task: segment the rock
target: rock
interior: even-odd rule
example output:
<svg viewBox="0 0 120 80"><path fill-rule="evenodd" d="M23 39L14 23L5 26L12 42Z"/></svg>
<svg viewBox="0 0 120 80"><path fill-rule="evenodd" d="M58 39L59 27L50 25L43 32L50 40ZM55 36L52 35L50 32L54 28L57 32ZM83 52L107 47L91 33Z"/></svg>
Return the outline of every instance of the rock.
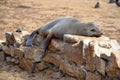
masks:
<svg viewBox="0 0 120 80"><path fill-rule="evenodd" d="M21 60L20 58L19 67L29 72L33 72L34 63L29 60L28 60L24 58L22 58Z"/></svg>
<svg viewBox="0 0 120 80"><path fill-rule="evenodd" d="M39 56L42 56L39 54L42 54L42 50L38 47L32 46L34 47L21 47L22 50L24 54L24 58L28 59L34 62L38 62L42 60L41 59Z"/></svg>
<svg viewBox="0 0 120 80"><path fill-rule="evenodd" d="M95 64L94 66L95 62L95 57L94 59L95 55L94 46L95 44L91 42L90 46L89 44L88 47L85 48L85 52L86 64L86 69L92 72L96 71L95 70Z"/></svg>
<svg viewBox="0 0 120 80"><path fill-rule="evenodd" d="M26 31L22 31L21 33L15 32L11 33L13 32L7 32L5 33L6 39L7 46L8 45L10 45L18 47L25 42L25 41L29 35L30 33Z"/></svg>
<svg viewBox="0 0 120 80"><path fill-rule="evenodd" d="M22 32L17 33L19 32L13 32L14 36L15 36L16 42L18 44L18 48L21 44L22 46L27 39L30 34L30 33L26 31L22 31Z"/></svg>
<svg viewBox="0 0 120 80"><path fill-rule="evenodd" d="M90 72L94 72L94 71L96 67L95 65L97 65L98 71L102 74L104 75L105 71L104 73L105 65L105 61L104 60L110 60L109 59L109 58L111 55L111 53L114 49L112 45L113 45L111 42L111 40L98 40L100 41L93 40L95 41L91 41L89 44L88 48L86 48L85 53L86 53L85 58L86 56L86 69L92 71ZM100 59L100 58L105 59L103 60Z"/></svg>
<svg viewBox="0 0 120 80"><path fill-rule="evenodd" d="M95 65L96 63L96 69L101 75L105 76L105 74L106 62L102 59L99 57L95 56L95 61L96 59Z"/></svg>
<svg viewBox="0 0 120 80"><path fill-rule="evenodd" d="M7 46L3 46L2 49L5 53L6 54L12 56L12 57L17 56L16 49L16 47L10 45L9 47Z"/></svg>
<svg viewBox="0 0 120 80"><path fill-rule="evenodd" d="M20 60L24 58L24 53L22 48L21 47L19 48L15 48L14 51L15 56L13 57L18 57Z"/></svg>
<svg viewBox="0 0 120 80"><path fill-rule="evenodd" d="M2 47L4 46L5 42L6 41L0 40L0 51L2 51Z"/></svg>
<svg viewBox="0 0 120 80"><path fill-rule="evenodd" d="M88 37L75 35L69 34L64 34L63 40L66 42L70 43L74 43L85 40L87 39L88 41L88 39L92 41L94 40L95 42L95 40L98 41L105 40L103 41L107 40L105 41L110 40L109 37L104 36L98 37L100 38L92 37Z"/></svg>
<svg viewBox="0 0 120 80"><path fill-rule="evenodd" d="M84 80L101 80L101 76L99 75L98 75L88 72L86 75L86 79Z"/></svg>
<svg viewBox="0 0 120 80"><path fill-rule="evenodd" d="M109 42L111 45L112 49L117 50L119 50L120 52L120 47L119 43L115 40L110 40L110 42Z"/></svg>
<svg viewBox="0 0 120 80"><path fill-rule="evenodd" d="M104 76L105 76L105 71L107 62L105 61L110 59L109 58L111 55L111 51L112 53L113 49L118 50L115 46L117 45L116 42L111 40L106 37L106 39L105 40L102 36L99 40L99 38L89 38L81 37L73 36L65 35L64 38L65 39L69 41L69 37L72 41L71 36L72 38L74 37L74 41L76 41L76 43L68 43L70 44L63 42L62 41L53 39L51 42L50 47L49 45L49 50L54 51L52 52L56 52L56 54L50 54L46 54L46 57L42 60L46 60L44 61L52 63L55 65L59 67L60 65L60 70L67 74L72 75L70 76L81 77L77 75L82 75L77 72L78 71L83 71L83 74L85 74L84 72L88 70L88 71L93 72L96 70L97 71ZM82 64L83 68L81 70L81 66ZM72 68L74 65L74 69ZM67 36L67 38L65 37ZM84 70L85 69L87 70Z"/></svg>
<svg viewBox="0 0 120 80"><path fill-rule="evenodd" d="M74 62L80 65L81 64L83 63L83 59L82 48L82 44L83 43L79 42L75 44L70 44L57 40L52 40L49 48L51 50L55 49L53 50L55 50L59 53L58 54L60 53L60 55L68 59L69 60ZM60 51L61 52L59 52L57 51Z"/></svg>
<svg viewBox="0 0 120 80"><path fill-rule="evenodd" d="M35 70L35 72L41 71L47 69L48 69L49 66L45 65L45 62L39 62L41 63L37 63Z"/></svg>
<svg viewBox="0 0 120 80"><path fill-rule="evenodd" d="M6 62L9 63L17 65L19 64L19 58L17 57L6 56Z"/></svg>
<svg viewBox="0 0 120 80"><path fill-rule="evenodd" d="M57 54L49 53L42 59L47 62L52 63L56 66L59 67L60 65L60 61L58 61L62 58Z"/></svg>
<svg viewBox="0 0 120 80"><path fill-rule="evenodd" d="M44 73L44 74L40 76L45 76L44 79L53 80L87 80L91 79L95 80L108 79L119 79L120 74L120 70L119 66L120 62L119 58L120 54L119 49L120 51L120 46L117 42L116 40L112 40L107 37L103 36L99 37L100 38L92 37L88 37L80 36L65 34L64 36L64 40L52 39L50 44L48 47L47 53L46 53L45 57L41 58L41 57L43 50L43 43L44 41L42 37L38 35L34 40L33 43L33 45L29 47L24 46L26 41L27 37L24 38L22 37L24 36L18 33L16 33L14 34L16 42L17 43L21 44L19 46L11 45L3 45L1 51L5 52L5 54L10 55L6 57L6 61L11 63L19 65L22 68L28 71L29 72L41 72L41 75L43 71ZM8 42L6 43L15 43L15 41L11 42L8 38ZM17 37L20 41L21 42L17 42ZM18 36L16 36L16 34L20 35ZM23 38L23 42L21 39Z"/></svg>
<svg viewBox="0 0 120 80"><path fill-rule="evenodd" d="M44 41L43 37L42 37L39 35L37 35L33 41L32 44L35 46L39 46L41 49L43 46Z"/></svg>
<svg viewBox="0 0 120 80"><path fill-rule="evenodd" d="M2 49L5 53L5 54L10 55L11 55L10 50L11 49L7 46L3 46Z"/></svg>
<svg viewBox="0 0 120 80"><path fill-rule="evenodd" d="M11 63L15 64L19 64L19 58L17 57L15 57L11 59Z"/></svg>
<svg viewBox="0 0 120 80"><path fill-rule="evenodd" d="M72 61L68 61L64 59L63 59L60 64L60 70L65 73L72 76L76 77L82 80L84 80L85 76L84 68L83 70L81 67L82 66L78 66L71 62Z"/></svg>
<svg viewBox="0 0 120 80"><path fill-rule="evenodd" d="M106 73L107 71L108 76L118 78L120 79L120 51L113 51L110 57L110 59L106 68Z"/></svg>
<svg viewBox="0 0 120 80"><path fill-rule="evenodd" d="M43 70L49 67L47 66L42 62L41 63L35 63L39 61L35 61L34 58L37 57L37 54L39 54L40 51L39 51L39 48L38 47L20 47L20 48L16 48L15 51L16 54L19 57L19 66L22 68L30 72L32 72L33 69L33 67L35 68L35 72L41 71L40 70ZM35 65L36 64L36 66ZM38 53L37 53L38 52Z"/></svg>
<svg viewBox="0 0 120 80"><path fill-rule="evenodd" d="M16 46L16 41L14 36L13 33L9 32L7 32L5 33L6 39L7 46L8 45L12 45Z"/></svg>
<svg viewBox="0 0 120 80"><path fill-rule="evenodd" d="M104 80L119 80L119 79L107 76L106 76Z"/></svg>
<svg viewBox="0 0 120 80"><path fill-rule="evenodd" d="M12 58L9 56L6 57L6 62L9 63L10 63Z"/></svg>
<svg viewBox="0 0 120 80"><path fill-rule="evenodd" d="M61 72L55 72L51 70L47 70L46 72L46 76L49 78L51 78L57 80L62 78L62 76Z"/></svg>
<svg viewBox="0 0 120 80"><path fill-rule="evenodd" d="M5 53L2 51L0 51L0 62L3 62L5 59Z"/></svg>
<svg viewBox="0 0 120 80"><path fill-rule="evenodd" d="M63 77L59 80L80 80L72 77L70 77L66 76L68 77Z"/></svg>
<svg viewBox="0 0 120 80"><path fill-rule="evenodd" d="M64 57L63 59L60 55L56 54L50 53L46 55L43 60L48 62L52 63L57 66L60 67L60 70L65 73L75 77L80 77L78 78L83 79L85 74L83 69L78 66L73 62L71 61L67 61Z"/></svg>

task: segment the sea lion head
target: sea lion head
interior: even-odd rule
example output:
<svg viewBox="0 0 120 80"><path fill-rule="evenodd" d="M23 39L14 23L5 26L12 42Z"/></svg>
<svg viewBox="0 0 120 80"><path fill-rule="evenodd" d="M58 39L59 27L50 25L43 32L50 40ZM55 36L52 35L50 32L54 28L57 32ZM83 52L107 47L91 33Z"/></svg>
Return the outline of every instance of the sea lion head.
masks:
<svg viewBox="0 0 120 80"><path fill-rule="evenodd" d="M83 30L86 30L88 36L93 37L99 37L103 34L99 28L100 27L92 23L87 23L87 26L83 28L85 29Z"/></svg>

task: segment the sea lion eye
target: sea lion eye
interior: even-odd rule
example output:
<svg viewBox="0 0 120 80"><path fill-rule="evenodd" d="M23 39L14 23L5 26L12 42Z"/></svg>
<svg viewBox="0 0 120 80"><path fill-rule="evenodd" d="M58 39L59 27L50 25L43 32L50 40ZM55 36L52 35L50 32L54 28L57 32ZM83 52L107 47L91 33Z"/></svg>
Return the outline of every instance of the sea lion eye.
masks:
<svg viewBox="0 0 120 80"><path fill-rule="evenodd" d="M92 33L93 32L97 31L95 29L91 29Z"/></svg>

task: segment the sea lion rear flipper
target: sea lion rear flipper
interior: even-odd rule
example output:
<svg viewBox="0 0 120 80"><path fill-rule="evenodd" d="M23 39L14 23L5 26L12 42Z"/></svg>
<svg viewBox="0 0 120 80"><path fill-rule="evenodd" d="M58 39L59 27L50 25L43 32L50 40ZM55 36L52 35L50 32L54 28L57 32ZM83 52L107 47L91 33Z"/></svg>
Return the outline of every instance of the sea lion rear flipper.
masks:
<svg viewBox="0 0 120 80"><path fill-rule="evenodd" d="M45 40L44 44L44 48L42 56L43 58L45 56L48 46L52 38L53 34L51 33L50 32Z"/></svg>
<svg viewBox="0 0 120 80"><path fill-rule="evenodd" d="M26 42L26 46L31 46L32 42L37 35L39 33L36 31L34 31L29 37Z"/></svg>

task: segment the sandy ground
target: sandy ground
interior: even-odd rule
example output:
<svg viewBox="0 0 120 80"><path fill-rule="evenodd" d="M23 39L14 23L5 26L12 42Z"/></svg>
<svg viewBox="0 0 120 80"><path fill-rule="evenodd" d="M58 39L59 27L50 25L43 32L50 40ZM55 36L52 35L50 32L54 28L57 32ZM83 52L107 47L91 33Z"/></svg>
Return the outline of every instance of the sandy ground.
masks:
<svg viewBox="0 0 120 80"><path fill-rule="evenodd" d="M30 32L31 32L38 28L47 22L53 19L60 17L69 16L73 16L78 18L83 22L93 22L98 25L99 25L105 36L107 36L111 38L111 39L115 39L120 43L120 20L120 7L118 7L114 4L108 4L108 2L107 0L0 0L0 39L5 40L4 34L9 31L12 32L19 28L21 28ZM14 67L5 63L0 63L1 64L0 67L0 80L34 80L34 75L26 72L16 67ZM98 1L100 2L100 8L96 9L93 8L95 4Z"/></svg>

